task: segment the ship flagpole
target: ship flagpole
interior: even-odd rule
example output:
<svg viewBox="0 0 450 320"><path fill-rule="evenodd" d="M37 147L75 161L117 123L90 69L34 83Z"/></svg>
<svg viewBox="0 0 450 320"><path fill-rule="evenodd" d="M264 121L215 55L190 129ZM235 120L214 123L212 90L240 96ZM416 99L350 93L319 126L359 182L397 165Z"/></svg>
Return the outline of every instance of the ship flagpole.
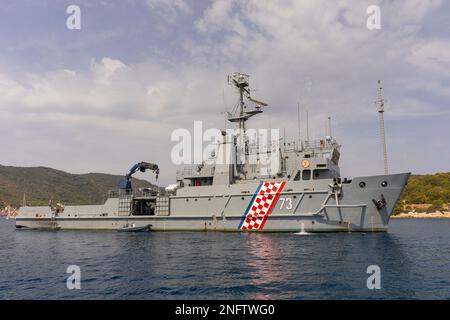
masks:
<svg viewBox="0 0 450 320"><path fill-rule="evenodd" d="M300 102L298 102L297 105L297 118L298 134L298 144L300 147L301 141L301 132L300 115Z"/></svg>

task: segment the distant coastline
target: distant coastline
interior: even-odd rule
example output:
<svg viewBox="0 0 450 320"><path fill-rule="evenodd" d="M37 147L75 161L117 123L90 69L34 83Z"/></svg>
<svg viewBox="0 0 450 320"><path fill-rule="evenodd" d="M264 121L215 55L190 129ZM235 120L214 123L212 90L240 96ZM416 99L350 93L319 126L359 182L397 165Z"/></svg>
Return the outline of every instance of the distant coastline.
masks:
<svg viewBox="0 0 450 320"><path fill-rule="evenodd" d="M437 219L443 219L450 218L450 212L437 212L425 213L411 212L407 212L405 213L401 213L394 215L391 216L391 218L396 219L430 219L428 218Z"/></svg>

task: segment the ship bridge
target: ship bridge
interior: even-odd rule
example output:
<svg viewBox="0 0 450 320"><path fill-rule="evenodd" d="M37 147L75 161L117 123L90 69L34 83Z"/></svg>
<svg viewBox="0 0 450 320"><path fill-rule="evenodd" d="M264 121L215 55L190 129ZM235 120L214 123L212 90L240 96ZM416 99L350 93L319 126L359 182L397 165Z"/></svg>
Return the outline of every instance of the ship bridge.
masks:
<svg viewBox="0 0 450 320"><path fill-rule="evenodd" d="M328 136L323 139L300 141L289 143L282 139L268 143L264 148L257 142L251 144L246 128L246 122L252 117L263 112L263 106L267 108L268 104L251 97L249 80L250 76L242 73L234 72L228 79L228 83L236 88L239 96L237 103L231 112L227 112L227 120L237 126L234 134L222 133L222 140L218 144L217 149L212 158L198 165L192 165L181 170L177 171L177 188L188 187L195 187L215 185L227 185L238 184L260 180L272 180L276 179L286 181L334 179L338 179L340 175L338 163L340 158L339 145L333 137Z"/></svg>

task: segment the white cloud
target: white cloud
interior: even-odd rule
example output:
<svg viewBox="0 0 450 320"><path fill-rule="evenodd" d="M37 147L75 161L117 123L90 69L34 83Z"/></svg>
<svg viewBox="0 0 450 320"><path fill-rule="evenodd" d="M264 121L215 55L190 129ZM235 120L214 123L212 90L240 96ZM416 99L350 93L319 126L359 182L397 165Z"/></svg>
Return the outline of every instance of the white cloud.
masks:
<svg viewBox="0 0 450 320"><path fill-rule="evenodd" d="M227 26L229 27L232 25L233 21L230 20L230 14L235 1L231 0L219 0L214 2L211 6L206 9L203 15L203 17L196 22L196 25L199 30L204 33L215 32L222 29Z"/></svg>
<svg viewBox="0 0 450 320"><path fill-rule="evenodd" d="M450 40L446 39L434 39L428 40L429 39L418 42L411 47L411 55L407 57L407 61L417 66L426 70L434 72L441 73L448 76L450 73Z"/></svg>
<svg viewBox="0 0 450 320"><path fill-rule="evenodd" d="M14 164L45 164L74 171L106 171L120 173L136 160L158 161L163 166L162 175L164 184L171 181L175 169L170 163L170 132L177 127L191 128L193 120L203 119L206 127L223 127L224 119L220 113L226 103L230 109L235 100L234 92L225 84L226 74L235 71L251 73L251 84L257 91L251 94L270 103L264 116L253 120L250 125L288 128L288 136L296 135L296 105L300 100L303 110L310 109L311 136L317 136L325 134L327 116L332 115L336 133L344 145L344 171L354 174L367 174L368 168L377 168L377 116L374 104L376 79L384 79L388 110L387 123L409 116L408 121L424 117L445 116L444 109L448 100L449 43L444 39L423 39L420 32L424 18L439 8L441 1L330 1L322 0L277 2L273 1L250 0L245 2L237 1L214 1L194 24L194 34L185 33L185 42L178 45L181 52L190 54L188 59L163 63L154 57L133 64L109 57L91 61L90 69L84 72L64 68L41 74L30 74L22 81L0 72L0 114L4 124L0 132L11 141L2 142L15 151L1 160ZM176 24L179 14L191 14L193 9L182 0L160 1L147 0L146 4ZM366 7L374 3L381 4L383 29L372 32L366 28ZM423 99L420 94L438 95L441 101ZM394 136L391 130L387 142L409 137ZM420 163L414 168L419 171L425 166ZM404 157L399 150L396 158Z"/></svg>
<svg viewBox="0 0 450 320"><path fill-rule="evenodd" d="M179 14L191 14L192 10L189 4L184 0L145 0L145 4L152 10L157 10L160 14L164 16L166 22L174 23Z"/></svg>
<svg viewBox="0 0 450 320"><path fill-rule="evenodd" d="M119 60L117 60L106 57L102 59L100 64L95 63L93 60L92 67L94 69L95 77L97 82L103 84L109 84L111 80L111 76L112 78L119 70L124 68L126 66Z"/></svg>
<svg viewBox="0 0 450 320"><path fill-rule="evenodd" d="M186 66L175 69L162 66L151 59L135 65L127 65L119 60L106 57L98 61L92 61L90 70L83 73L65 69L52 71L45 74L28 74L24 82L20 83L7 75L0 73L0 117L2 121L0 133L5 139L2 143L2 150L11 149L15 152L3 152L1 162L17 165L45 165L77 172L93 171L122 172L135 161L144 160L160 163L162 168L162 181L167 184L174 179L175 168L170 161L170 132L179 127L185 127L189 129L192 122L199 119L207 120L205 126L210 127L223 123L220 113L223 109L222 94L219 83L223 84L225 79L224 73L210 74L205 70L190 66Z"/></svg>

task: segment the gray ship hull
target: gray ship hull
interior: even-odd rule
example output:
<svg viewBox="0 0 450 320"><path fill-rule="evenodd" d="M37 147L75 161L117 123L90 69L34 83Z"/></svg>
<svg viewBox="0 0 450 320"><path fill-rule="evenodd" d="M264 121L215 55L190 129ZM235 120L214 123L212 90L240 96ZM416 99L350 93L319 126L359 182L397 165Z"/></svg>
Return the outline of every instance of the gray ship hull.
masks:
<svg viewBox="0 0 450 320"><path fill-rule="evenodd" d="M62 213L54 212L48 207L22 207L16 219L16 227L23 228L65 230L118 230L133 223L136 227L151 225L150 231L201 231L246 232L368 232L387 231L389 219L406 184L410 173L355 178L347 183L337 184L332 180L326 179L309 184L302 181L281 181L283 188L268 197L267 208L262 218L254 217L250 213L258 201L257 191L270 181L257 181L219 187L211 186L183 188L176 196L138 197L133 196L109 198L104 205L92 206L67 206ZM143 200L155 201L156 207L151 215L135 214L133 203Z"/></svg>

